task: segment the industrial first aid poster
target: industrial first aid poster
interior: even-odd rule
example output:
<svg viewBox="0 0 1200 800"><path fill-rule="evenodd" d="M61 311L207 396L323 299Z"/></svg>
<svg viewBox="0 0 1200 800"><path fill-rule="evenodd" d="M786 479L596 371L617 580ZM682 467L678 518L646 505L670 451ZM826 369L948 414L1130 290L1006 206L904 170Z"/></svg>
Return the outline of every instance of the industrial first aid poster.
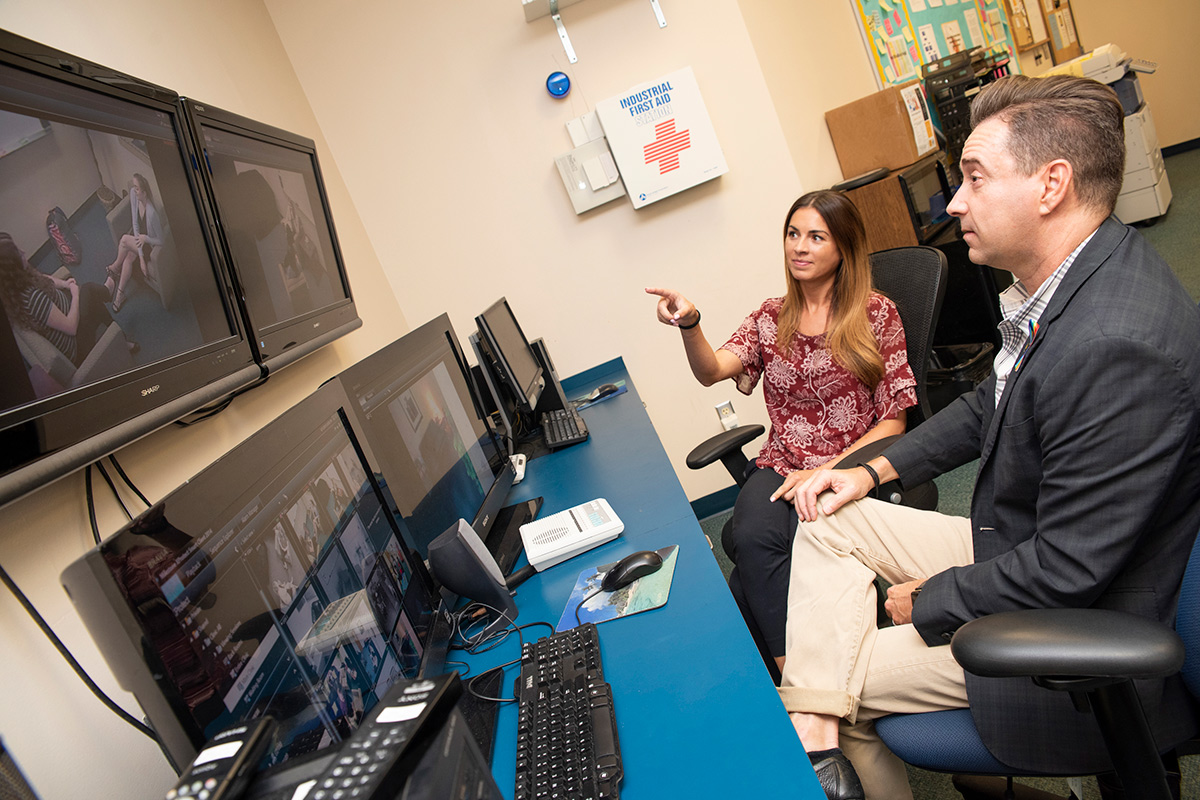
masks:
<svg viewBox="0 0 1200 800"><path fill-rule="evenodd" d="M640 84L617 96L598 102L596 111L625 186L636 209L725 174L728 168L691 68L686 67L658 79Z"/></svg>

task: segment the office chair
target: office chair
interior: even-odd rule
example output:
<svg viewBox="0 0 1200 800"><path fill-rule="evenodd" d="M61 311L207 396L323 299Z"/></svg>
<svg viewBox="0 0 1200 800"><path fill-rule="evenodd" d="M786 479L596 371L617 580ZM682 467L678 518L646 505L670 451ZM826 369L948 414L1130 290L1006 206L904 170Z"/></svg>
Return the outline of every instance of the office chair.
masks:
<svg viewBox="0 0 1200 800"><path fill-rule="evenodd" d="M928 393L927 376L932 350L933 334L941 308L948 276L948 265L945 256L933 247L897 247L869 255L875 288L894 302L904 325L909 363L917 382L917 405L907 410L907 428L912 429L931 415ZM691 451L685 460L689 469L699 469L720 460L740 489L748 477L751 465L741 448L766 432L762 425L753 424L738 427L709 438ZM892 502L929 510L936 509L937 487L931 482L906 490L895 481L880 487L879 496ZM899 437L888 437L849 453L836 467L846 468L875 457Z"/></svg>
<svg viewBox="0 0 1200 800"><path fill-rule="evenodd" d="M1170 799L1164 767L1131 680L1162 678L1180 671L1189 692L1200 700L1200 538L1192 550L1182 582L1175 632L1153 620L1127 613L1098 609L1040 609L1000 613L968 622L957 631L950 645L954 656L967 672L986 677L1028 677L1043 688L1083 695L1096 718L1126 797L1148 800ZM1012 792L1012 776L1044 775L1012 768L996 759L985 746L968 708L919 714L893 715L875 720L876 731L887 746L905 762L930 771L1007 777Z"/></svg>

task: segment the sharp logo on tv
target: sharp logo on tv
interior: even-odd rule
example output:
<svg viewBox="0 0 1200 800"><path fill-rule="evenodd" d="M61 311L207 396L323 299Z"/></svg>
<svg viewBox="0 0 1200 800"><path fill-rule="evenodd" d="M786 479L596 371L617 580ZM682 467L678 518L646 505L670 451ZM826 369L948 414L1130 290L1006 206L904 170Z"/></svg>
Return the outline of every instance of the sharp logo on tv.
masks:
<svg viewBox="0 0 1200 800"><path fill-rule="evenodd" d="M141 393L144 398L158 391L161 386L157 384L150 387L142 390Z"/></svg>

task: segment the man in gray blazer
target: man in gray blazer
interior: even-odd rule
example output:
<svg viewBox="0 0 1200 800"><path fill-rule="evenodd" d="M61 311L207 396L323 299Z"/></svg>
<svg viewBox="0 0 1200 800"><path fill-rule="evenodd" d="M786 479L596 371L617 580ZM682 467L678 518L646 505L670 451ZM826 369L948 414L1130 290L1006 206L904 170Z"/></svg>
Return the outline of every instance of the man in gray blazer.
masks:
<svg viewBox="0 0 1200 800"><path fill-rule="evenodd" d="M1110 217L1124 176L1123 112L1112 90L1092 81L1062 76L1034 79L1014 75L991 84L972 102L973 129L960 159L964 182L948 208L959 219L972 261L1011 271L1018 282L1001 296L1003 345L991 378L907 435L881 456L856 469L823 471L781 499L795 502L801 521L793 552L782 699L830 797L860 798L855 769L868 798L911 798L903 766L875 737L872 720L886 714L969 707L994 756L1015 768L1068 770L1081 774L1112 769L1092 716L1075 712L1066 694L1038 689L1029 681L966 677L944 644L968 620L1001 611L1050 607L1099 607L1125 610L1172 624L1183 571L1200 522L1200 313L1169 269L1137 233ZM970 520L863 499L880 482L918 483L979 458ZM1179 679L1138 683L1139 693L1160 747L1169 748L1197 730L1192 707ZM874 622L876 574L892 584L886 606L896 625L878 630Z"/></svg>

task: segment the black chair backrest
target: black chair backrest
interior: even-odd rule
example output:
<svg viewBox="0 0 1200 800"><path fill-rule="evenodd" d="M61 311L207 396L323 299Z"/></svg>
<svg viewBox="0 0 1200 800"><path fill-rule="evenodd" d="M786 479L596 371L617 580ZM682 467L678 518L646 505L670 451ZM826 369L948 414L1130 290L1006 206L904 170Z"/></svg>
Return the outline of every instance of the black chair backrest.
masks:
<svg viewBox="0 0 1200 800"><path fill-rule="evenodd" d="M926 246L893 248L870 254L870 262L875 289L895 302L905 330L909 363L917 382L918 406L908 409L907 426L910 430L931 415L927 386L927 374L931 359L933 335L942 306L948 277L948 262L942 251Z"/></svg>

